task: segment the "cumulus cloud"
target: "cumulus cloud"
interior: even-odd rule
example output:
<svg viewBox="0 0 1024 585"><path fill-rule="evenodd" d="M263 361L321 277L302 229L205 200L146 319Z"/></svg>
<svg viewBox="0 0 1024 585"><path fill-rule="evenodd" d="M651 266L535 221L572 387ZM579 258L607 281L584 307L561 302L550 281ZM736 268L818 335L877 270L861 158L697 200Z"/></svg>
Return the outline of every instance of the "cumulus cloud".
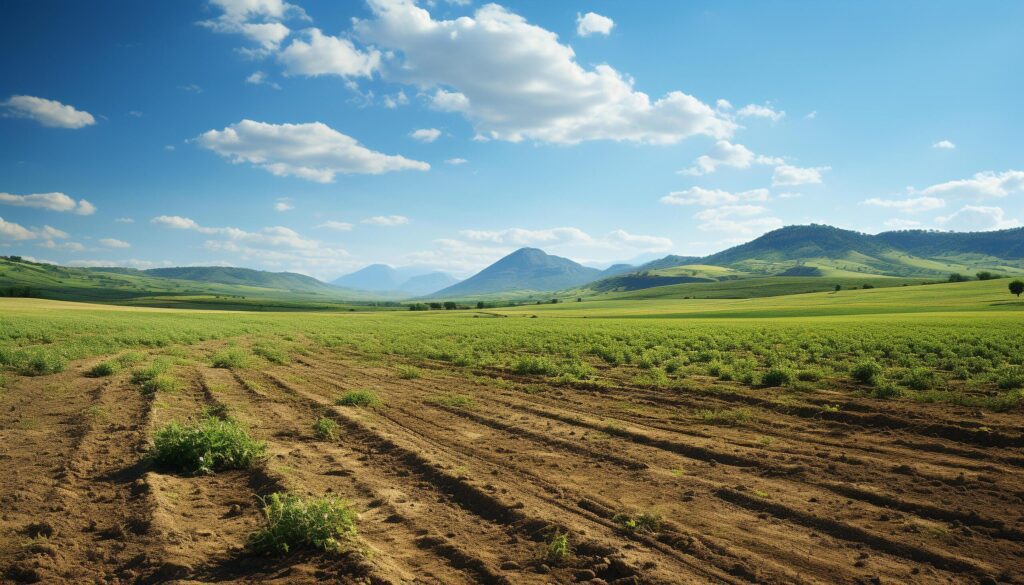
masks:
<svg viewBox="0 0 1024 585"><path fill-rule="evenodd" d="M679 172L683 174L697 176L713 173L721 166L737 168L748 168L753 164L777 165L785 162L780 158L757 155L742 144L733 144L726 140L718 140L708 153L697 158L694 166Z"/></svg>
<svg viewBox="0 0 1024 585"><path fill-rule="evenodd" d="M778 111L767 105L749 104L737 111L737 116L744 118L750 117L763 118L776 122L786 115L784 111Z"/></svg>
<svg viewBox="0 0 1024 585"><path fill-rule="evenodd" d="M245 79L245 83L252 85L263 85L277 89L281 89L281 86L277 83L270 80L265 72L261 71L255 71Z"/></svg>
<svg viewBox="0 0 1024 585"><path fill-rule="evenodd" d="M932 148L937 149L952 150L956 148L954 143L947 139L943 139L932 144Z"/></svg>
<svg viewBox="0 0 1024 585"><path fill-rule="evenodd" d="M399 215L390 215L388 216L375 216L361 220L360 223L387 227L393 227L401 225L408 224L410 220L407 217Z"/></svg>
<svg viewBox="0 0 1024 585"><path fill-rule="evenodd" d="M458 233L468 241L519 246L574 246L638 250L654 252L671 249L672 241L668 238L657 236L631 234L621 229L613 230L604 236L596 237L577 227L557 227L546 229L535 229L511 228L499 230L463 230Z"/></svg>
<svg viewBox="0 0 1024 585"><path fill-rule="evenodd" d="M408 96L402 90L392 95L385 95L383 98L383 105L388 109L394 109L409 103Z"/></svg>
<svg viewBox="0 0 1024 585"><path fill-rule="evenodd" d="M216 18L202 21L198 24L219 33L241 34L254 43L257 48L241 49L243 53L256 57L261 57L276 51L291 32L288 26L280 22L290 17L307 18L303 10L297 6L287 3L282 0L210 0L211 6L220 10L222 14Z"/></svg>
<svg viewBox="0 0 1024 585"><path fill-rule="evenodd" d="M705 209L694 215L695 219L699 220L698 229L705 231L727 232L733 234L756 235L782 227L783 223L781 219L764 215L768 210L764 206L750 205L727 205L721 207Z"/></svg>
<svg viewBox="0 0 1024 585"><path fill-rule="evenodd" d="M577 14L577 34L582 37L586 37L594 34L609 35L614 25L614 21L611 18L591 12L588 12L584 15Z"/></svg>
<svg viewBox="0 0 1024 585"><path fill-rule="evenodd" d="M945 200L935 197L924 196L904 199L890 199L874 198L868 199L863 202L866 205L895 209L904 213L918 213L943 208L946 204Z"/></svg>
<svg viewBox="0 0 1024 585"><path fill-rule="evenodd" d="M1021 222L1016 219L1008 218L1001 207L966 205L951 215L935 218L938 224L957 231L985 231L1015 228L1021 226Z"/></svg>
<svg viewBox="0 0 1024 585"><path fill-rule="evenodd" d="M384 73L387 78L416 85L429 94L434 108L460 113L473 122L478 135L491 139L513 141L531 140L569 144L590 140L613 140L671 145L695 134L727 139L737 125L695 97L676 90L656 100L634 88L633 80L605 64L586 69L577 63L572 48L559 42L555 34L496 4L486 4L472 15L452 20L437 20L411 0L369 0L374 18L355 22L354 30L359 40L396 52L395 58L387 61Z"/></svg>
<svg viewBox="0 0 1024 585"><path fill-rule="evenodd" d="M430 143L434 142L442 134L440 130L433 128L427 128L423 129L418 129L410 133L410 137L421 142Z"/></svg>
<svg viewBox="0 0 1024 585"><path fill-rule="evenodd" d="M78 129L95 124L95 119L91 113L78 110L73 107L54 100L24 95L13 95L0 104L6 111L5 115L12 117L31 119L46 127Z"/></svg>
<svg viewBox="0 0 1024 585"><path fill-rule="evenodd" d="M130 248L131 246L129 243L122 240L111 238L104 238L99 240L99 243L104 246L110 248L116 248L121 249Z"/></svg>
<svg viewBox="0 0 1024 585"><path fill-rule="evenodd" d="M31 240L44 240L43 247L58 247L52 240L64 240L70 237L67 233L51 226L45 225L41 228L34 227L28 228L14 222L9 222L0 217L0 239L20 241Z"/></svg>
<svg viewBox="0 0 1024 585"><path fill-rule="evenodd" d="M930 186L920 191L922 195L968 198L980 199L985 198L1001 198L1013 194L1024 194L1024 171L1010 170L1003 172L984 171L977 173L970 179L955 180Z"/></svg>
<svg viewBox="0 0 1024 585"><path fill-rule="evenodd" d="M320 183L332 183L337 174L377 174L408 169L429 170L430 164L408 159L399 155L388 155L368 149L351 137L341 133L320 122L301 124L274 124L244 120L223 129L207 131L195 139L198 144L236 163L248 162L266 170L277 176L293 176Z"/></svg>
<svg viewBox="0 0 1024 585"><path fill-rule="evenodd" d="M325 35L316 27L303 32L307 40L295 39L277 56L283 65L287 74L308 76L335 75L347 78L358 77L370 77L380 67L381 53L376 50L360 51L349 39Z"/></svg>
<svg viewBox="0 0 1024 585"><path fill-rule="evenodd" d="M0 237L10 240L26 240L33 239L37 237L32 231L16 223L6 221L0 216Z"/></svg>
<svg viewBox="0 0 1024 585"><path fill-rule="evenodd" d="M455 166L462 165L468 163L468 159L462 158L457 157L455 158L451 158L444 161L447 164Z"/></svg>
<svg viewBox="0 0 1024 585"><path fill-rule="evenodd" d="M672 192L660 199L662 203L674 205L695 205L709 207L736 203L742 201L767 201L770 196L769 190L763 188L734 193L716 189L710 189L697 186L685 190Z"/></svg>
<svg viewBox="0 0 1024 585"><path fill-rule="evenodd" d="M352 223L332 220L328 220L315 227L329 229L337 231L351 231L354 227Z"/></svg>
<svg viewBox="0 0 1024 585"><path fill-rule="evenodd" d="M791 186L807 184L818 184L822 183L822 172L832 169L828 166L803 168L789 165L780 165L774 169L772 180L773 186Z"/></svg>
<svg viewBox="0 0 1024 585"><path fill-rule="evenodd" d="M77 201L63 193L55 192L40 194L18 195L6 193L0 193L0 204L25 207L41 208L53 211L74 213L80 215L92 215L96 210L95 206L83 199Z"/></svg>

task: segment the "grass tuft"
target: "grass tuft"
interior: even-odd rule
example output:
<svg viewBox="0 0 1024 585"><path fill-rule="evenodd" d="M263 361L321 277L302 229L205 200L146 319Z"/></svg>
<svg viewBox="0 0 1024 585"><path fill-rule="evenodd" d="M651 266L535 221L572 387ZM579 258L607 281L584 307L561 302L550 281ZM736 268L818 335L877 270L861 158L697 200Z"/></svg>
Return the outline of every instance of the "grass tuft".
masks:
<svg viewBox="0 0 1024 585"><path fill-rule="evenodd" d="M637 533L652 534L658 532L660 529L662 521L660 515L653 513L645 512L637 515L621 514L616 515L611 519L620 525L629 532Z"/></svg>
<svg viewBox="0 0 1024 585"><path fill-rule="evenodd" d="M348 406L377 407L382 405L382 401L376 393L371 390L361 389L359 390L351 390L346 392L336 400L336 405Z"/></svg>
<svg viewBox="0 0 1024 585"><path fill-rule="evenodd" d="M417 379L421 377L421 373L419 369L411 366L406 366L398 366L397 370L400 379Z"/></svg>
<svg viewBox="0 0 1024 585"><path fill-rule="evenodd" d="M335 496L327 496L320 498L306 498L286 493L274 493L262 499L266 526L249 536L249 545L256 551L271 554L287 554L293 550L308 549L335 552L342 550L344 543L352 541L356 536L357 514L350 504Z"/></svg>
<svg viewBox="0 0 1024 585"><path fill-rule="evenodd" d="M327 417L320 417L313 423L313 432L318 439L326 441L333 441L337 438L337 434L339 426L337 422Z"/></svg>
<svg viewBox="0 0 1024 585"><path fill-rule="evenodd" d="M446 394L432 398L430 401L440 405L456 408L462 408L471 409L475 404L474 399L468 395L460 394Z"/></svg>
<svg viewBox="0 0 1024 585"><path fill-rule="evenodd" d="M239 369L247 367L249 360L249 356L244 349L237 347L230 347L217 352L211 357L211 364L214 368Z"/></svg>
<svg viewBox="0 0 1024 585"><path fill-rule="evenodd" d="M550 564L561 564L568 560L572 553L572 548L566 533L556 532L552 538L547 544L545 558L546 562Z"/></svg>
<svg viewBox="0 0 1024 585"><path fill-rule="evenodd" d="M153 463L159 467L186 473L206 474L221 470L247 468L252 466L263 457L266 451L265 443L251 438L244 427L236 420L207 417L197 422L189 424L171 422L156 431L150 457Z"/></svg>

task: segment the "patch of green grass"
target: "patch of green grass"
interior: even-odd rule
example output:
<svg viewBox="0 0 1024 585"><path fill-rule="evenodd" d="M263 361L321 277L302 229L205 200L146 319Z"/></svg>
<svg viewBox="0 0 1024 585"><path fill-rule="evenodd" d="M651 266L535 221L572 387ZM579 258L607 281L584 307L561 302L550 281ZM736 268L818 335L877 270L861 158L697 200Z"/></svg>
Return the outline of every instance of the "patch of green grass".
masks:
<svg viewBox="0 0 1024 585"><path fill-rule="evenodd" d="M474 407L475 403L474 399L470 396L462 394L456 394L452 393L433 397L430 402L437 404L454 408L461 408L470 409Z"/></svg>
<svg viewBox="0 0 1024 585"><path fill-rule="evenodd" d="M285 493L275 493L262 499L265 526L249 536L249 545L258 552L283 555L295 550L308 549L335 552L341 551L346 543L351 543L357 535L356 526L358 515L349 503L335 496L327 496L319 498L304 498L297 495Z"/></svg>
<svg viewBox="0 0 1024 585"><path fill-rule="evenodd" d="M121 370L121 366L114 361L105 361L96 364L86 372L87 377L106 377L115 374Z"/></svg>
<svg viewBox="0 0 1024 585"><path fill-rule="evenodd" d="M523 356L517 359L512 368L514 373L522 375L555 375L559 373L559 369L553 360L543 356Z"/></svg>
<svg viewBox="0 0 1024 585"><path fill-rule="evenodd" d="M792 384L794 380L794 375L792 371L787 368L779 366L773 366L766 371L762 376L761 381L761 386L774 387L786 386Z"/></svg>
<svg viewBox="0 0 1024 585"><path fill-rule="evenodd" d="M545 561L550 564L562 564L568 560L572 554L572 548L567 533L556 532L547 544L545 552Z"/></svg>
<svg viewBox="0 0 1024 585"><path fill-rule="evenodd" d="M262 343L253 346L252 350L254 354L276 364L287 364L290 358L287 350L276 344Z"/></svg>
<svg viewBox="0 0 1024 585"><path fill-rule="evenodd" d="M400 365L397 369L398 374L399 378L404 379L417 379L421 377L421 373L419 369L412 366Z"/></svg>
<svg viewBox="0 0 1024 585"><path fill-rule="evenodd" d="M336 400L336 405L348 406L377 407L382 405L382 401L378 395L371 390L365 389L349 390Z"/></svg>
<svg viewBox="0 0 1024 585"><path fill-rule="evenodd" d="M156 359L149 366L132 371L131 380L133 384L141 385L161 374L167 372L171 366L171 362L167 359Z"/></svg>
<svg viewBox="0 0 1024 585"><path fill-rule="evenodd" d="M315 436L319 439L325 441L333 441L337 438L337 434L339 426L337 422L332 419L325 417L320 417L313 423L313 431Z"/></svg>
<svg viewBox="0 0 1024 585"><path fill-rule="evenodd" d="M850 371L851 377L856 381L862 384L871 385L875 385L880 382L883 372L883 368L876 361L868 359L869 360L862 360L853 365Z"/></svg>
<svg viewBox="0 0 1024 585"><path fill-rule="evenodd" d="M695 411L695 415L702 421L708 424L723 425L734 425L747 422L754 419L754 415L751 410L744 408L733 408L720 410L702 409Z"/></svg>
<svg viewBox="0 0 1024 585"><path fill-rule="evenodd" d="M250 468L266 454L266 446L264 442L253 439L241 423L232 419L223 419L215 417L206 417L196 422L185 424L171 422L156 431L149 455L151 461L158 467L186 473L205 474L228 469Z"/></svg>
<svg viewBox="0 0 1024 585"><path fill-rule="evenodd" d="M182 381L170 374L164 373L153 377L145 381L141 386L142 393L151 394L161 392L175 392L179 390L183 387Z"/></svg>
<svg viewBox="0 0 1024 585"><path fill-rule="evenodd" d="M662 520L659 514L648 512L644 512L636 515L624 514L617 514L611 519L630 532L646 534L652 534L658 532L661 526Z"/></svg>
<svg viewBox="0 0 1024 585"><path fill-rule="evenodd" d="M214 368L239 369L247 367L251 358L244 349L237 347L229 347L215 353L211 358L211 364Z"/></svg>
<svg viewBox="0 0 1024 585"><path fill-rule="evenodd" d="M19 368L19 373L26 376L36 376L47 375L61 372L67 367L67 361L61 353L56 349L40 349L32 352Z"/></svg>

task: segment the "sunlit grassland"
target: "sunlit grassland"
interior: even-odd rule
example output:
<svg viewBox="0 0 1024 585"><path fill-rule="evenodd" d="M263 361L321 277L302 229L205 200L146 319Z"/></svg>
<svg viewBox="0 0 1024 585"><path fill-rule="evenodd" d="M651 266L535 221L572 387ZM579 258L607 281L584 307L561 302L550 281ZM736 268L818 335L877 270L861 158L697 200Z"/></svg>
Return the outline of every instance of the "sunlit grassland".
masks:
<svg viewBox="0 0 1024 585"><path fill-rule="evenodd" d="M292 349L353 352L368 360L396 360L396 378L415 379L413 364L431 362L469 371L492 369L564 383L626 382L651 387L672 387L712 378L754 388L783 386L807 392L838 388L882 398L955 403L999 410L1017 407L1024 387L1024 304L1008 293L1005 280L992 281L848 291L738 300L587 301L482 311L347 313L258 313L117 308L25 299L0 299L0 364L11 374L42 375L59 371L71 360L135 350L225 341L234 359L223 367L242 367L249 359L268 364L286 363ZM876 369L878 374L867 379L857 375L858 368Z"/></svg>

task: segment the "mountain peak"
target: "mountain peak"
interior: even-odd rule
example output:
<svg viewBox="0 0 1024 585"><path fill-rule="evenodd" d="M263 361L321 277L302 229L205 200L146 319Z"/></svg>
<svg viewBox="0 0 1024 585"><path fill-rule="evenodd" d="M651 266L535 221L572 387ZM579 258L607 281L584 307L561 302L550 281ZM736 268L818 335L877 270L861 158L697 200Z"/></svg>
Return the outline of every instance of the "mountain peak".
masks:
<svg viewBox="0 0 1024 585"><path fill-rule="evenodd" d="M468 279L438 292L431 296L448 298L470 296L502 292L530 290L539 291L553 291L581 285L598 278L601 272L597 269L583 266L569 259L549 254L538 248L523 247L507 255Z"/></svg>

